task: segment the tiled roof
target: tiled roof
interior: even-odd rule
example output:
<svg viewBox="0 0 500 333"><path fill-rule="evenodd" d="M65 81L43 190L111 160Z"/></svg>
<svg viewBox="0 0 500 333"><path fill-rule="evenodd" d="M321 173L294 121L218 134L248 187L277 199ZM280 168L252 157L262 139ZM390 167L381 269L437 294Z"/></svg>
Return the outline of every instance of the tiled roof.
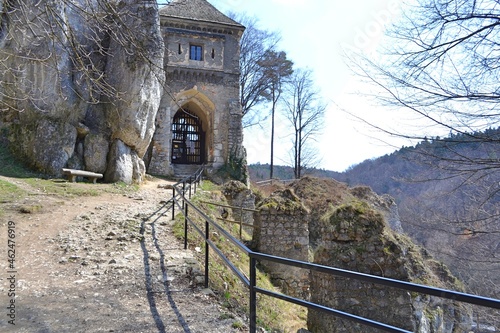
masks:
<svg viewBox="0 0 500 333"><path fill-rule="evenodd" d="M218 10L207 1L205 0L173 0L167 5L161 8L160 9L160 15L165 16L188 19L198 21L212 22L241 27L243 26L225 15Z"/></svg>

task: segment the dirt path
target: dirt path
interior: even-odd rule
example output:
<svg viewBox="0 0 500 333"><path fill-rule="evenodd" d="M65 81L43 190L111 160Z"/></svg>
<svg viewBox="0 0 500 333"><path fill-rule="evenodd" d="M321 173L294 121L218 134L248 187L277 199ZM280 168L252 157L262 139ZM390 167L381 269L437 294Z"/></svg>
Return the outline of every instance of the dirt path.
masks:
<svg viewBox="0 0 500 333"><path fill-rule="evenodd" d="M172 235L170 206L164 203L170 196L170 192L157 185L165 185L166 181L149 182L133 195L106 194L96 197L82 197L70 199L34 193L16 204L41 206L40 211L22 215L14 204L2 204L5 212L0 218L0 309L0 332L202 332L230 332L247 331L245 327L239 330L241 320L220 305L215 296L201 286L202 278L199 266L191 252L184 251L179 241ZM8 323L10 278L7 254L9 221L15 223L15 326ZM18 185L30 189L20 181Z"/></svg>

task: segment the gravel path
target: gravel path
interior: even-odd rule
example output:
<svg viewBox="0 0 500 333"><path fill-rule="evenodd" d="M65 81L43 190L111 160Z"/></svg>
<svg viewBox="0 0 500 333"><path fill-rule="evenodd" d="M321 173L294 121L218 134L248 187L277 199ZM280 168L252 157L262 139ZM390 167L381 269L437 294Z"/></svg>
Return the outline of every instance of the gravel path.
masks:
<svg viewBox="0 0 500 333"><path fill-rule="evenodd" d="M39 195L32 195L14 204L1 204L5 212L0 218L0 273L0 328L0 332L154 332L234 332L247 331L246 327L238 329L243 321L223 307L210 290L204 290L202 285L203 277L196 260L191 252L183 250L182 244L173 236L170 207L164 203L169 199L170 191L163 189L166 181L155 180L149 182L133 195L106 194L96 197L83 197L72 199ZM7 252L9 221L14 223L16 254L15 261L15 326L9 323L8 311L10 283L8 271ZM17 205L28 205L42 206L40 211L29 214L20 213Z"/></svg>

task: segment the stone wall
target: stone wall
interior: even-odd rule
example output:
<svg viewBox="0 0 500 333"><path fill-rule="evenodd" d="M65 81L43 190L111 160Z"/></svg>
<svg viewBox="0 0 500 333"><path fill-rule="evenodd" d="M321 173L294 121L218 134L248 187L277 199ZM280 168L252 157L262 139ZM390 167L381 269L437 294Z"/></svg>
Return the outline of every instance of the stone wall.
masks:
<svg viewBox="0 0 500 333"><path fill-rule="evenodd" d="M253 239L258 251L269 254L304 261L308 261L309 253L309 246L308 211L302 204L297 196L291 190L287 190L277 193L273 196L264 200L256 207L261 211L256 216L255 223L256 227ZM309 299L309 271L303 269L286 266L271 262L261 262L261 265L270 272L272 282L281 287L284 292L292 296Z"/></svg>
<svg viewBox="0 0 500 333"><path fill-rule="evenodd" d="M391 198L378 196L367 187L349 189L345 185L334 181L305 178L290 185L288 189L276 192L256 206L260 209L256 222L259 228L254 236L258 250L271 254L359 272L448 289L461 291L461 285L444 265L432 259L425 250L417 246L407 237L393 230L398 229L397 208ZM269 271L272 277L289 295L307 298L310 289L310 301L419 333L438 333L469 332L471 325L470 308L446 300L420 295L378 285L365 283L315 272L308 272L262 263ZM308 316L308 329L312 332L368 332L368 327L327 315L319 311L310 310ZM392 229L387 219L392 219ZM374 328L369 332L377 332Z"/></svg>

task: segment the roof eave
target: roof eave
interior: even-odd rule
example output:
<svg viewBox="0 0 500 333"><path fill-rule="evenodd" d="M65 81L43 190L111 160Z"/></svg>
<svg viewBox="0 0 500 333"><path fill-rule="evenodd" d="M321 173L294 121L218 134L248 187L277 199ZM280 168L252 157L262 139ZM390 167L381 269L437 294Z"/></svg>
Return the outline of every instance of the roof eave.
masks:
<svg viewBox="0 0 500 333"><path fill-rule="evenodd" d="M189 21L199 23L222 26L224 27L228 27L239 30L243 31L247 28L246 27L240 24L233 24L221 22L205 20L191 18L187 18L178 16L164 14L160 14L160 19L163 18L167 19L169 18L181 21Z"/></svg>

